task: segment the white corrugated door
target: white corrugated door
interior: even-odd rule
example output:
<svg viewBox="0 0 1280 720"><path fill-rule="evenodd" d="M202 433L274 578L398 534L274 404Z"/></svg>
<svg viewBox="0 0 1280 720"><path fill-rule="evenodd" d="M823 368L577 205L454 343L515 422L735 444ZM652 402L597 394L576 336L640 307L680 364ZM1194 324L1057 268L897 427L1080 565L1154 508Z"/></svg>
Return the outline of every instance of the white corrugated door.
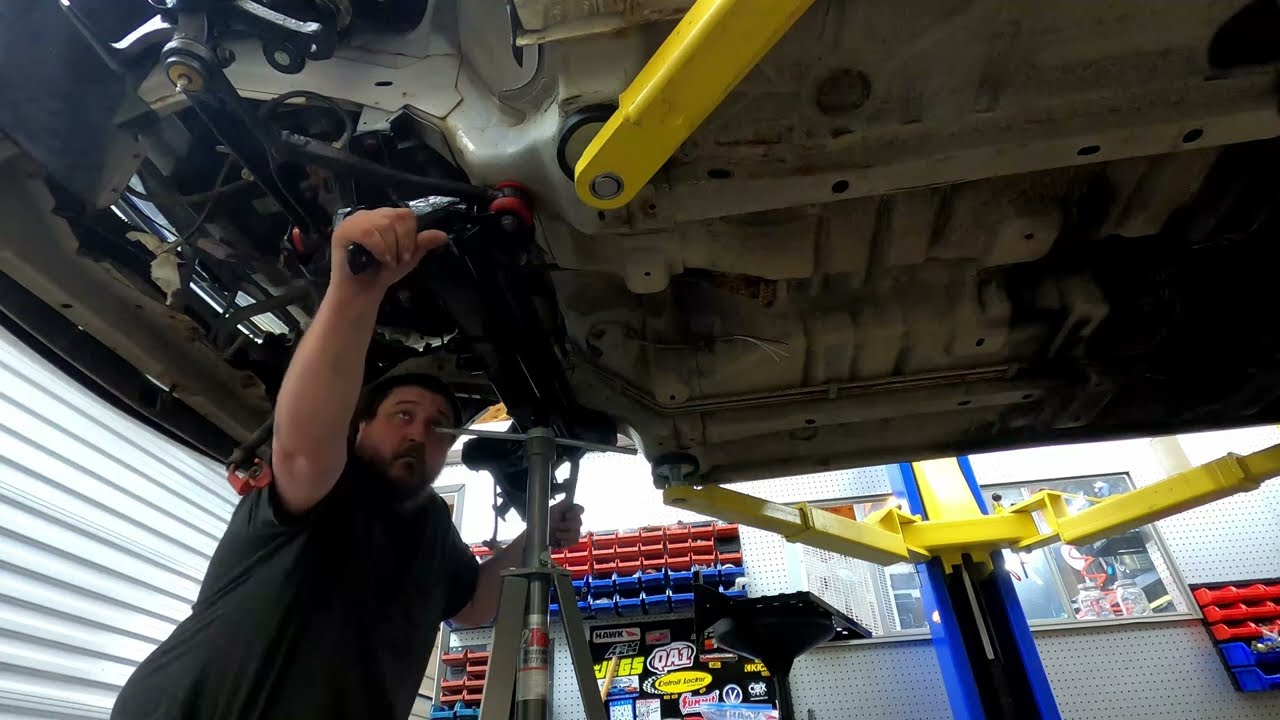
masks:
<svg viewBox="0 0 1280 720"><path fill-rule="evenodd" d="M216 464L157 434L108 405L61 374L9 334L0 329L0 717L106 717L118 691L134 667L188 614L209 560L237 500Z"/></svg>

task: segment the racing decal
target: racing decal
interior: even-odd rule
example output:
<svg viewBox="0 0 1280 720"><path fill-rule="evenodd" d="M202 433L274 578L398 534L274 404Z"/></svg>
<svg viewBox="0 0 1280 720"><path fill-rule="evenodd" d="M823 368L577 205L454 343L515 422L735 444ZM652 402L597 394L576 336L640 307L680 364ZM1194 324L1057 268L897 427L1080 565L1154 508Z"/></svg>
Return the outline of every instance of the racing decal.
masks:
<svg viewBox="0 0 1280 720"><path fill-rule="evenodd" d="M696 650L693 644L689 642L674 642L651 652L648 658L647 665L652 672L659 674L665 674L671 671L691 667L696 659Z"/></svg>
<svg viewBox="0 0 1280 720"><path fill-rule="evenodd" d="M649 631L645 633L645 645L661 645L670 643L672 638L670 629Z"/></svg>
<svg viewBox="0 0 1280 720"><path fill-rule="evenodd" d="M615 644L608 650L604 657L607 658L632 656L639 654L639 641L634 642Z"/></svg>
<svg viewBox="0 0 1280 720"><path fill-rule="evenodd" d="M656 678L653 684L654 688L663 694L674 694L697 691L711 684L712 676L706 672L685 670L674 672Z"/></svg>
<svg viewBox="0 0 1280 720"><path fill-rule="evenodd" d="M623 658L620 660L615 674L619 676L632 675L638 675L644 670L645 664L645 659L642 655L637 657ZM594 664L594 672L597 679L603 679L607 674L607 669L611 662L611 659Z"/></svg>
<svg viewBox="0 0 1280 720"><path fill-rule="evenodd" d="M728 684L723 689L723 694L724 702L730 704L737 704L742 702L743 698L743 693L740 687L734 684Z"/></svg>
<svg viewBox="0 0 1280 720"><path fill-rule="evenodd" d="M641 632L639 628L632 627L628 628L607 628L594 630L592 634L592 643L608 643L631 642L640 640L641 636Z"/></svg>
<svg viewBox="0 0 1280 720"><path fill-rule="evenodd" d="M600 641L589 645L597 683L604 690L604 680L611 661L618 664L606 694L611 717L633 720L662 720L686 717L697 718L707 703L724 702L731 699L774 706L776 692L763 664L719 647L699 653L708 635L698 628L692 617L656 621L640 619L625 621L617 627L599 626L590 629Z"/></svg>
<svg viewBox="0 0 1280 720"><path fill-rule="evenodd" d="M707 704L719 702L720 691L716 691L700 695L695 695L691 693L686 693L680 696L679 701L680 712L685 715L697 712L700 712L700 708Z"/></svg>

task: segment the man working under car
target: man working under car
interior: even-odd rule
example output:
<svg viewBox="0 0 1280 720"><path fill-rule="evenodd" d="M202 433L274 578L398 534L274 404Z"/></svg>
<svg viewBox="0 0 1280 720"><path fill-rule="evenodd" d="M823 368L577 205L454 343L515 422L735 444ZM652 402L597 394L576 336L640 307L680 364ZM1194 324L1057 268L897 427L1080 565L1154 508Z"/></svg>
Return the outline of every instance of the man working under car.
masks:
<svg viewBox="0 0 1280 720"><path fill-rule="evenodd" d="M416 232L414 214L401 208L357 212L338 226L331 237L334 257L342 257L348 243L360 243L380 260L380 267L355 277L341 261L333 263L329 288L287 371L277 399L272 454L273 483L241 500L214 554L192 613L137 669L120 694L111 716L117 720L191 718L407 718L442 620L449 619L465 624L485 624L496 614L501 570L517 565L523 549L523 536L479 567L453 526L446 503L431 489L454 438L433 428L462 424L461 409L450 388L430 375L393 372L360 393L365 355L383 294L433 249L448 242L441 231ZM577 540L582 508L561 504L551 510L551 542L567 545Z"/></svg>

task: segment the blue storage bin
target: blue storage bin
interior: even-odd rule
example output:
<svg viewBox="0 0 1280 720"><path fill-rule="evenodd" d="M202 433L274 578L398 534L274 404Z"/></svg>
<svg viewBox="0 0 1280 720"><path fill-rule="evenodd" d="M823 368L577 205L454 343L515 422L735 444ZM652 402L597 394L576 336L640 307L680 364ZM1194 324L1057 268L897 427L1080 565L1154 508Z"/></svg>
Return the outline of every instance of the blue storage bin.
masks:
<svg viewBox="0 0 1280 720"><path fill-rule="evenodd" d="M1247 668L1232 668L1241 689L1246 692L1258 692L1276 689L1280 689L1280 673L1274 674L1266 674L1256 667Z"/></svg>
<svg viewBox="0 0 1280 720"><path fill-rule="evenodd" d="M455 710L439 705L432 705L428 715L431 720L454 720L455 716Z"/></svg>
<svg viewBox="0 0 1280 720"><path fill-rule="evenodd" d="M1280 650L1271 651L1263 653L1252 650L1248 642L1232 642L1218 645L1226 661L1227 665L1233 668L1240 667L1252 667L1262 663L1275 663L1280 669Z"/></svg>
<svg viewBox="0 0 1280 720"><path fill-rule="evenodd" d="M465 706L460 702L455 709L454 716L455 720L478 720L480 712L478 708L470 708Z"/></svg>
<svg viewBox="0 0 1280 720"><path fill-rule="evenodd" d="M692 571L682 571L678 572L669 572L669 585L673 592L678 592L690 589L693 584L693 575Z"/></svg>
<svg viewBox="0 0 1280 720"><path fill-rule="evenodd" d="M737 580L745 575L744 568L737 566L722 566L719 570L720 582L726 587L731 588Z"/></svg>
<svg viewBox="0 0 1280 720"><path fill-rule="evenodd" d="M747 592L744 588L743 590L727 590L722 593L729 597L737 599L747 597Z"/></svg>
<svg viewBox="0 0 1280 720"><path fill-rule="evenodd" d="M644 614L643 600L638 597L636 598L619 598L616 602L616 606L618 614L625 617Z"/></svg>
<svg viewBox="0 0 1280 720"><path fill-rule="evenodd" d="M619 576L615 575L614 581L614 585L617 595L622 599L639 599L641 591L641 584L638 572L636 575L624 576Z"/></svg>
<svg viewBox="0 0 1280 720"><path fill-rule="evenodd" d="M683 610L690 609L694 606L694 596L692 592L682 593L673 593L670 596L671 607L673 612L678 612Z"/></svg>
<svg viewBox="0 0 1280 720"><path fill-rule="evenodd" d="M721 573L719 569L713 568L709 569L706 569L701 572L701 581L703 584L713 588L718 587L721 581Z"/></svg>
<svg viewBox="0 0 1280 720"><path fill-rule="evenodd" d="M668 585L668 580L666 571L656 572L642 573L639 575L641 587L646 594L653 592L663 592Z"/></svg>
<svg viewBox="0 0 1280 720"><path fill-rule="evenodd" d="M596 617L617 616L617 610L614 598L612 596L605 598L596 598L591 601L591 610Z"/></svg>
<svg viewBox="0 0 1280 720"><path fill-rule="evenodd" d="M644 601L645 612L652 615L657 614L663 614L671 612L670 597L670 593L666 591L656 593L644 593L642 597Z"/></svg>

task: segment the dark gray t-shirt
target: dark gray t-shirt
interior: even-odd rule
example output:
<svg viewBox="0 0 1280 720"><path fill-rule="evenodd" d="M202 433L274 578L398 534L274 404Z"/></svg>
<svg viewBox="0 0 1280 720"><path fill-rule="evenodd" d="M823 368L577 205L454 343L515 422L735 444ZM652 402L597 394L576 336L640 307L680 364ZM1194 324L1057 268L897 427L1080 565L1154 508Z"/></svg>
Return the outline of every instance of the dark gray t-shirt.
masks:
<svg viewBox="0 0 1280 720"><path fill-rule="evenodd" d="M303 518L287 518L277 511L271 488L255 491L240 502L216 550L191 614L136 670L120 694L112 714L114 720L300 718L406 718L410 712L441 622L459 612L473 595L479 567L452 524L446 502L435 494L413 511L400 509L386 496L387 480L371 466L353 458L332 491Z"/></svg>

